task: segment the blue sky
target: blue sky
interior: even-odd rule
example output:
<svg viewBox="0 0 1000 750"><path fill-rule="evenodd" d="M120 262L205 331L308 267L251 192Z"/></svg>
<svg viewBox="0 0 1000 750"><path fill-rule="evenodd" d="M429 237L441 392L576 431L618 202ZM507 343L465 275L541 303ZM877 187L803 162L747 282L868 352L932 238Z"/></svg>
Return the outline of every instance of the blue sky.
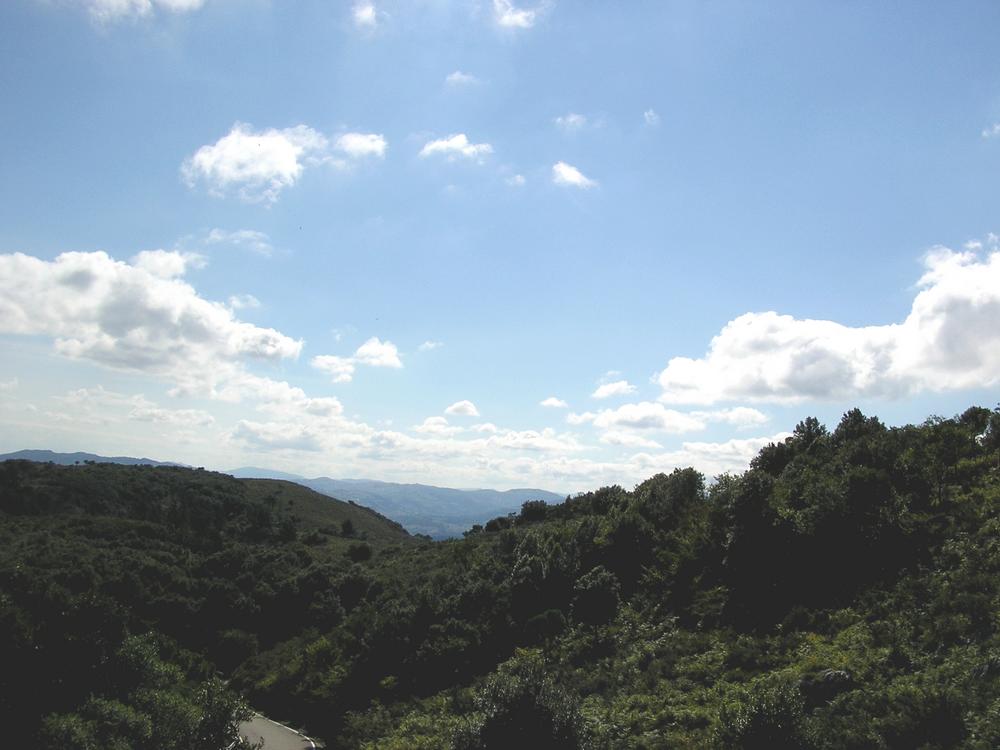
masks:
<svg viewBox="0 0 1000 750"><path fill-rule="evenodd" d="M217 468L254 464L306 473L479 486L535 486L570 492L692 464L710 475L742 467L758 448L813 414L832 425L855 404L895 425L1000 399L1000 284L996 176L1000 171L1000 58L994 52L1000 9L995 3L506 2L502 0L331 2L259 0L9 0L0 6L0 164L0 451L34 447L149 456Z"/></svg>

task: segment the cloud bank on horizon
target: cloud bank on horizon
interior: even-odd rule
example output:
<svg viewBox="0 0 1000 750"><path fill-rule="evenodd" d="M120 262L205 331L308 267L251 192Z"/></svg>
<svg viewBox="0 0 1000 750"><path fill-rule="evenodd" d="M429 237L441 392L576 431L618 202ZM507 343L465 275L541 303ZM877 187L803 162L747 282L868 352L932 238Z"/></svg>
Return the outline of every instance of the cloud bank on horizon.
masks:
<svg viewBox="0 0 1000 750"><path fill-rule="evenodd" d="M361 464L392 460L412 471L429 471L434 462L447 461L471 468L488 462L491 470L536 481L598 481L640 474L651 466L672 467L696 459L706 471L738 470L765 444L788 433L719 442L683 442L678 450L664 451L657 437L703 432L711 422L756 429L771 421L763 411L743 405L706 411L670 409L664 403L804 402L875 395L890 397L1000 383L1000 248L955 251L940 247L928 252L909 315L901 323L854 328L831 321L800 320L773 311L743 314L726 325L701 359L673 358L655 380L662 390L657 401L629 402L596 412L568 413L565 431L501 429L490 423L465 426L450 423L446 417L482 417L477 405L463 398L405 432L387 429L346 417L339 397L313 397L289 382L254 373L255 364L297 359L308 344L301 339L237 319L238 308L205 299L182 278L205 261L189 253L161 250L140 252L128 262L114 260L104 252L66 252L50 262L22 254L0 255L0 334L50 339L54 356L140 374L169 386L172 395L248 404L265 418L238 420L220 435L229 443L258 451L348 454ZM74 389L51 398L53 405L39 416L87 425L124 421L206 428L221 422L209 409L164 407L141 394L115 394L101 387ZM401 354L394 343L372 336L349 356L315 355L309 363L339 384L352 383L358 366L403 369ZM641 450L619 461L596 460L587 456L596 444ZM630 398L637 388L622 380L601 385L591 398ZM16 406L17 378L0 390L7 411ZM567 408L566 401L550 396L538 405L549 408Z"/></svg>

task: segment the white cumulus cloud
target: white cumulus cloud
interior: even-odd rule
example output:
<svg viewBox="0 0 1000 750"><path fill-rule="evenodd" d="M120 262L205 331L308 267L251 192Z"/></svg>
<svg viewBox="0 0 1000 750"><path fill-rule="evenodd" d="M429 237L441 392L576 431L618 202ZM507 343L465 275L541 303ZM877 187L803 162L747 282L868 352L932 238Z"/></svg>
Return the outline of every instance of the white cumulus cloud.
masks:
<svg viewBox="0 0 1000 750"><path fill-rule="evenodd" d="M329 374L334 383L344 383L352 381L356 368L356 364L354 359L350 357L344 357L333 355L319 355L314 357L311 361L312 366Z"/></svg>
<svg viewBox="0 0 1000 750"><path fill-rule="evenodd" d="M311 361L312 366L328 373L335 383L344 383L352 381L357 365L361 364L376 367L403 368L397 347L390 341L383 341L376 337L371 337L360 346L351 357L344 357L333 355L317 355Z"/></svg>
<svg viewBox="0 0 1000 750"><path fill-rule="evenodd" d="M540 402L540 406L551 408L567 408L568 406L567 402L554 396L551 396Z"/></svg>
<svg viewBox="0 0 1000 750"><path fill-rule="evenodd" d="M387 341L383 342L377 337L371 337L356 350L354 357L358 362L375 367L401 368L403 366L396 346L391 342Z"/></svg>
<svg viewBox="0 0 1000 750"><path fill-rule="evenodd" d="M229 133L214 143L201 147L182 164L181 172L186 182L191 188L202 182L211 193L222 196L234 190L245 201L276 202L282 190L295 184L307 165L320 162L325 158L329 144L324 135L304 125L281 129L270 128L256 133L250 125L237 122Z"/></svg>
<svg viewBox="0 0 1000 750"><path fill-rule="evenodd" d="M349 132L338 136L335 143L335 148L352 158L361 158L372 156L380 158L384 157L388 144L383 135L371 133Z"/></svg>
<svg viewBox="0 0 1000 750"><path fill-rule="evenodd" d="M747 313L729 322L711 342L702 358L674 357L657 378L663 390L660 400L669 403L711 403L734 400L786 403L866 397L893 398L921 392L992 386L1000 381L1000 254L995 237L986 253L935 248L924 257L925 270L907 318L899 323L852 328L830 320L799 319L775 312Z"/></svg>
<svg viewBox="0 0 1000 750"><path fill-rule="evenodd" d="M184 275L188 268L202 268L206 264L203 256L197 254L177 251L157 250L148 250L137 253L131 260L132 266L148 273L152 276L163 279L170 279Z"/></svg>
<svg viewBox="0 0 1000 750"><path fill-rule="evenodd" d="M435 435L452 435L463 431L462 427L451 426L445 417L439 416L433 416L425 419L423 423L413 427L414 431L421 433Z"/></svg>
<svg viewBox="0 0 1000 750"><path fill-rule="evenodd" d="M587 177L577 168L565 162L560 161L553 165L552 170L552 180L556 185L583 188L590 188L597 185L597 181Z"/></svg>
<svg viewBox="0 0 1000 750"><path fill-rule="evenodd" d="M255 360L277 360L298 357L303 344L273 329L255 326L237 319L229 306L201 298L192 286L179 278L194 261L190 255L169 250L139 253L131 264L115 260L103 252L69 252L48 261L22 254L0 255L0 333L53 337L56 352L66 357L90 361L115 369L147 373L172 380L181 390L212 391L221 383L240 374L244 362Z"/></svg>
<svg viewBox="0 0 1000 750"><path fill-rule="evenodd" d="M480 160L487 155L493 152L492 146L487 143L474 144L470 142L467 136L463 133L449 135L445 138L430 141L424 145L419 154L422 158L434 155L442 155L450 159L458 158L458 157L475 160Z"/></svg>
<svg viewBox="0 0 1000 750"><path fill-rule="evenodd" d="M228 134L214 143L202 146L181 165L181 175L190 188L203 184L212 195L224 196L234 193L244 201L274 203L283 190L294 185L300 178L305 168L325 163L344 168L353 160L371 156L383 157L387 144L382 135L351 132L338 136L333 143L323 134L305 125L298 125L290 128L255 131L251 125L236 122ZM333 153L342 153L347 159L334 157Z"/></svg>
<svg viewBox="0 0 1000 750"><path fill-rule="evenodd" d="M480 414L474 403L468 400L462 400L452 404L445 409L445 414L478 417Z"/></svg>

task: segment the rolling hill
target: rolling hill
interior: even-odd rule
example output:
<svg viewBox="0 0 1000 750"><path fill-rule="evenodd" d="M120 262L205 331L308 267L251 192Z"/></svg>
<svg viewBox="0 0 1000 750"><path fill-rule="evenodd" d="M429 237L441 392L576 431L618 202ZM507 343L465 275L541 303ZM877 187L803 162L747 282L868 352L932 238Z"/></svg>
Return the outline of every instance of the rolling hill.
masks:
<svg viewBox="0 0 1000 750"><path fill-rule="evenodd" d="M242 467L228 472L237 477L268 477L296 482L331 497L359 503L401 523L410 533L427 535L435 539L457 537L476 524L482 524L492 518L519 511L524 502L541 500L551 504L562 502L566 496L539 489L514 489L503 491L488 489L458 489L419 484L403 484L364 479L335 479L327 477L310 478L253 467Z"/></svg>

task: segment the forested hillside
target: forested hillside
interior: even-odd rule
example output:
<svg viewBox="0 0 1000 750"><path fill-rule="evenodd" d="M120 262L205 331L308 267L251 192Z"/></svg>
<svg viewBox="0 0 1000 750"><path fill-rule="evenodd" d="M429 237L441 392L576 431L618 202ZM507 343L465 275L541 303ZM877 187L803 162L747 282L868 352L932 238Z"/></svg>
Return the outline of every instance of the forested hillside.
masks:
<svg viewBox="0 0 1000 750"><path fill-rule="evenodd" d="M189 469L105 464L62 466L21 461L0 462L0 692L1 746L22 747L38 737L44 748L220 748L232 741L240 705L214 677L231 669L251 655L319 623L340 616L336 587L355 578L357 564L389 546L413 542L402 528L367 509L333 500L291 483L266 480L237 480L225 475Z"/></svg>
<svg viewBox="0 0 1000 750"><path fill-rule="evenodd" d="M305 724L333 748L406 748L995 748L1000 740L1000 412L974 407L958 417L893 429L855 409L830 430L810 418L800 423L789 440L763 449L745 473L708 479L691 468L658 475L631 489L608 487L553 505L533 503L448 542L415 541L386 524L362 528L361 516L324 521L321 510L289 496L291 485L260 480L251 484L192 470L94 466L61 468L17 463L2 466L0 501L0 649L2 710L38 730L43 747L112 747L73 737L150 737L144 722L171 703L116 677L140 648L153 649L188 674L187 703L208 700L213 667L260 710ZM170 747L143 738L121 747Z"/></svg>

